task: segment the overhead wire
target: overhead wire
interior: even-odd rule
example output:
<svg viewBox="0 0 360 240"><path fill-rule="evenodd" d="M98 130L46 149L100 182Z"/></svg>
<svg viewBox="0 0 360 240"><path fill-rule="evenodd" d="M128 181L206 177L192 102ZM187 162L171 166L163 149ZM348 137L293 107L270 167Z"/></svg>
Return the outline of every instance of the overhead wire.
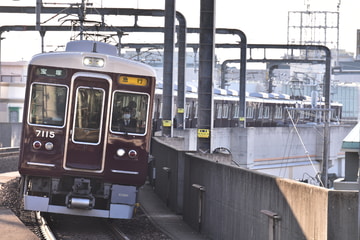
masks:
<svg viewBox="0 0 360 240"><path fill-rule="evenodd" d="M312 167L315 173L316 178L317 178L320 183L321 186L324 187L324 185L320 177L318 176L320 175L318 171L316 169L311 158L307 149L297 128L297 125L295 124L290 112L289 109L286 109L289 116L291 122L297 135L304 150L307 158L311 164Z"/></svg>
<svg viewBox="0 0 360 240"><path fill-rule="evenodd" d="M284 149L283 156L283 160L287 160L286 161L281 163L281 166L279 172L279 176L285 177L287 170L286 166L288 165L290 158L290 152L291 154L293 144L292 143L294 139L293 138L293 133L292 135L293 130L291 130L288 135L287 138L286 143L287 143ZM284 172L282 174L282 169L284 168ZM283 167L284 165L285 167Z"/></svg>

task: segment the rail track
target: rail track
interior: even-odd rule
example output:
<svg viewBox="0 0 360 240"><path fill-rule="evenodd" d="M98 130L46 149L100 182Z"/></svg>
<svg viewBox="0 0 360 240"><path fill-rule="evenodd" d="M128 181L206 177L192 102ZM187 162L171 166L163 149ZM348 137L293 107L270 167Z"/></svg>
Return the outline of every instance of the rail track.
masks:
<svg viewBox="0 0 360 240"><path fill-rule="evenodd" d="M65 240L76 239L93 240L91 239L114 240L116 239L121 240L130 240L130 238L112 221L104 219L79 216L73 216L56 214L42 213L44 214L37 213L37 221L41 230L41 234L44 240Z"/></svg>

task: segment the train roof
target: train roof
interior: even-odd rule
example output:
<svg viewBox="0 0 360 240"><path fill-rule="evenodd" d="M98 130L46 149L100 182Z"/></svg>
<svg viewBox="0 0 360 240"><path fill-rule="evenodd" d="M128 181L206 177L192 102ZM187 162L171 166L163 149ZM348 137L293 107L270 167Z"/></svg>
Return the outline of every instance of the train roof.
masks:
<svg viewBox="0 0 360 240"><path fill-rule="evenodd" d="M105 72L113 72L136 75L142 75L156 77L156 71L150 66L136 61L130 60L114 55L114 50L111 45L92 41L75 41L73 44L71 41L65 52L60 52L42 53L34 56L29 63L31 65L39 65L53 67L73 68L87 70L95 70ZM103 67L85 66L83 62L84 57L91 57L102 58L105 62Z"/></svg>
<svg viewBox="0 0 360 240"><path fill-rule="evenodd" d="M303 100L291 99L290 95L284 94L271 93L257 92L251 92L253 93L246 92L246 102L263 103L270 103L293 104L300 104L311 105L311 98L306 96ZM219 91L214 88L213 95L214 100L237 101L239 101L239 97L238 94L234 94L228 91ZM193 91L193 88L188 88L188 85L186 88L186 94L185 92L187 98L194 98L194 99L198 97L197 91ZM163 91L163 85L158 83L155 92L158 95L162 95ZM338 102L331 102L331 106L342 106L342 104ZM177 87L178 86L174 85L174 96L177 96ZM325 104L322 100L321 102L317 102L317 105L322 106Z"/></svg>

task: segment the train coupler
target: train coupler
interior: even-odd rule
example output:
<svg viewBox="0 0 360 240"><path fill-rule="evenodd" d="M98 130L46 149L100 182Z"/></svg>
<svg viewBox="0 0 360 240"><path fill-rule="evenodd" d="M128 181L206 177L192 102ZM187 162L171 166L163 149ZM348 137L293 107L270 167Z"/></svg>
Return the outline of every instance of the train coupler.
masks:
<svg viewBox="0 0 360 240"><path fill-rule="evenodd" d="M95 204L95 198L92 196L82 197L72 196L70 192L66 197L66 206L69 208L83 209L87 209L89 210L94 208Z"/></svg>
<svg viewBox="0 0 360 240"><path fill-rule="evenodd" d="M93 209L95 205L95 199L91 193L91 190L90 179L78 178L74 178L74 183L72 187L73 191L66 195L66 205L68 208L87 209Z"/></svg>

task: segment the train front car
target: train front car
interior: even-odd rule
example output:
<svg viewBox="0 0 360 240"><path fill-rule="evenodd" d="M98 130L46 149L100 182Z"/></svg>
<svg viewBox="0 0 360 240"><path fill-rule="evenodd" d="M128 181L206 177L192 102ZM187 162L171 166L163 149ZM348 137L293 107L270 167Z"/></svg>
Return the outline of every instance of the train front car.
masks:
<svg viewBox="0 0 360 240"><path fill-rule="evenodd" d="M19 165L25 209L37 211L110 218L131 218L137 202L137 192L139 187L144 184L146 178L151 132L151 111L153 102L155 83L155 72L149 66L117 57L116 48L100 42L82 41L69 42L66 52L39 54L32 59L29 65L25 100L22 138Z"/></svg>

